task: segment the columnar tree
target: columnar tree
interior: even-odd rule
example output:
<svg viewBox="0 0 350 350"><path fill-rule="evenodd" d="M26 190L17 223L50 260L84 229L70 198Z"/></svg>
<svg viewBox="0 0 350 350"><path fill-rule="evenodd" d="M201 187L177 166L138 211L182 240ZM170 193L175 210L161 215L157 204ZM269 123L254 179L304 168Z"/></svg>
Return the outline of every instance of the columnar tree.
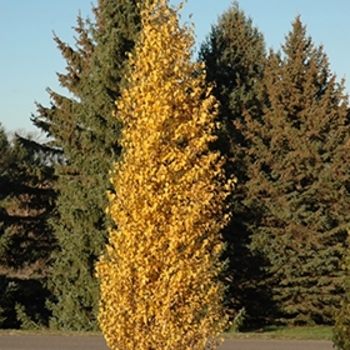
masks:
<svg viewBox="0 0 350 350"><path fill-rule="evenodd" d="M48 108L38 104L38 114L32 118L35 125L46 132L50 138L50 149L63 152L65 163L54 167L58 178L55 188L59 194L56 206L58 217L52 221L59 248L54 255L48 287L54 296L48 304L52 312L51 327L74 330L86 330L97 329L98 283L94 275L94 264L107 238L105 209L107 202L105 193L109 186L108 172L112 163L118 158L120 151L118 136L120 132L120 123L111 115L115 109L114 101L119 96L126 59L125 52L131 51L139 31L139 10L135 0L99 0L96 8L94 8L95 22L85 21L79 16L75 29L77 36L74 48L55 36L56 43L67 63L67 70L65 74L58 74L59 83L69 92L68 96L49 90L52 106Z"/></svg>
<svg viewBox="0 0 350 350"><path fill-rule="evenodd" d="M249 160L246 205L262 214L259 221L249 227L253 234L252 248L260 254L264 254L267 260L265 268L270 277L265 286L272 289L274 299L279 305L282 319L293 324L331 323L342 293L342 271L340 265L344 249L347 229L350 222L350 204L349 187L350 135L347 120L347 98L344 93L344 84L336 81L335 75L330 72L328 59L322 47L316 48L297 17L282 49L282 55L271 52L265 71L260 100L265 100L262 118L254 118L246 112L244 122L237 124L249 142L245 150Z"/></svg>
<svg viewBox="0 0 350 350"><path fill-rule="evenodd" d="M222 302L224 287L217 279L224 265L219 258L223 248L220 231L225 221L225 202L230 186L225 180L223 168L224 162L218 152L210 152L209 145L215 140L214 131L218 104L205 85L205 76L201 65L191 62L191 49L194 42L192 31L189 27L179 25L178 10L169 6L167 0L159 0L154 6L147 1L146 9L142 11L142 27L141 36L134 55L130 55L130 73L128 77L128 86L117 101L118 117L124 124L122 133L123 161L116 164L111 179L115 192L110 192L108 211L118 228L111 228L106 252L101 258L97 266L98 275L101 280L100 326L111 349L194 349L215 348L215 338L224 328L226 324Z"/></svg>
<svg viewBox="0 0 350 350"><path fill-rule="evenodd" d="M248 318L245 322L256 322L263 317L264 311L272 306L267 301L266 292L258 288L257 280L262 278L261 272L257 270L260 262L258 257L252 255L248 247L250 236L247 226L255 215L242 203L245 196L247 176L245 161L245 155L242 151L242 146L248 142L234 124L234 120L242 120L242 116L245 111L259 115L261 111L261 104L258 94L257 87L261 81L264 69L265 51L265 45L263 35L253 24L252 20L248 18L236 2L219 17L217 24L213 25L209 36L201 46L199 60L205 63L207 71L206 77L208 82L214 85L212 92L220 103L217 119L221 124L221 128L217 131L218 137L214 147L228 158L225 168L227 176L234 173L238 180L237 186L230 199L232 215L232 219L223 232L227 248L224 256L230 260L225 278L226 287L226 301L228 306L234 314L244 307Z"/></svg>

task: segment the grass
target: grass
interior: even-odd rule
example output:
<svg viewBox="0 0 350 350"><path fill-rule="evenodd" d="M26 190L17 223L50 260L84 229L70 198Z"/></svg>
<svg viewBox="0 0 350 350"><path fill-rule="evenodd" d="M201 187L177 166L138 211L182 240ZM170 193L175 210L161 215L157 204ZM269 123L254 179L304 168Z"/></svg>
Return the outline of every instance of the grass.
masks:
<svg viewBox="0 0 350 350"><path fill-rule="evenodd" d="M269 326L253 332L229 332L224 334L224 338L239 339L258 339L295 340L332 340L332 332L333 328L328 326L297 327L285 327ZM56 331L44 329L40 330L0 330L0 335L51 335L74 336L101 336L101 333L97 332L82 332Z"/></svg>
<svg viewBox="0 0 350 350"><path fill-rule="evenodd" d="M42 328L42 329L29 330L15 329L0 329L0 336L3 335L40 335L51 336L49 335L56 336L101 336L101 332L96 331L96 332L73 331L66 331L54 330L46 329Z"/></svg>
<svg viewBox="0 0 350 350"><path fill-rule="evenodd" d="M289 327L269 326L257 331L249 332L229 332L225 334L225 338L248 339L271 339L308 340L331 340L332 336L333 328L329 326L313 326L293 327Z"/></svg>

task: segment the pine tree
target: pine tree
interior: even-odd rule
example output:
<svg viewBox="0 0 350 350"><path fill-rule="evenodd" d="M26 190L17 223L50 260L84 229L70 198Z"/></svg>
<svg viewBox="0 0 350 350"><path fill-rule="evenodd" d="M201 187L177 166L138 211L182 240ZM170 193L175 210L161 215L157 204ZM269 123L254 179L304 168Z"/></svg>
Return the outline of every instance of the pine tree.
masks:
<svg viewBox="0 0 350 350"><path fill-rule="evenodd" d="M349 318L350 302L350 259L349 248L344 254L342 267L345 272L344 279L344 293L341 298L341 303L340 308L336 311L335 316L335 324L333 332L333 346L338 350L346 350L350 349L350 316ZM348 114L347 123L349 126L350 118L350 109L348 109ZM347 247L348 249L349 245L350 239L349 236L349 232L348 230Z"/></svg>
<svg viewBox="0 0 350 350"><path fill-rule="evenodd" d="M344 256L343 267L346 272L344 278L345 281L344 286L345 292L342 296L340 308L336 311L335 320L335 324L333 332L333 346L338 350L349 350L350 348L350 312L350 277L350 258L348 250Z"/></svg>
<svg viewBox="0 0 350 350"><path fill-rule="evenodd" d="M136 47L135 54L130 56L130 67L129 84L117 101L118 117L124 124L122 136L123 161L115 165L111 180L116 193L110 193L108 210L118 229L111 228L106 254L102 256L97 266L98 275L101 280L100 326L111 349L203 349L209 339L214 343L206 345L211 349L215 347L215 338L223 329L226 323L222 305L223 285L217 279L223 267L219 259L223 246L219 232L225 220L223 213L229 185L225 183L223 168L224 161L218 152L211 152L208 145L215 140L214 132L217 103L206 87L205 78L200 65L191 62L191 49L194 43L192 31L189 27L179 25L178 10L169 6L167 0L161 0L151 7L149 2L142 12L142 28L140 41Z"/></svg>
<svg viewBox="0 0 350 350"><path fill-rule="evenodd" d="M30 147L26 143L22 143L22 138L16 135L11 141L6 134L4 129L0 127L0 145L2 153L0 164L0 264L0 288L2 292L0 298L0 310L1 318L0 327L5 328L17 328L21 326L21 321L16 313L16 305L23 310L23 314L34 323L47 325L49 313L45 306L45 300L49 294L46 285L48 265L50 260L50 255L55 246L55 241L52 230L48 223L48 218L53 215L54 203L56 195L52 189L52 184L54 180L52 164L50 164L46 155Z"/></svg>
<svg viewBox="0 0 350 350"><path fill-rule="evenodd" d="M232 219L223 232L224 237L227 247L223 258L230 260L224 281L227 287L226 292L226 302L233 315L244 308L246 312L245 324L251 326L263 317L264 310L271 307L271 303L266 302L269 298L265 290L260 290L257 281L262 278L261 273L257 268L261 263L259 258L252 255L248 247L250 240L250 234L246 227L254 216L243 203L246 189L245 184L247 180L245 158L242 148L247 142L241 132L234 125L234 120L242 120L242 116L245 111L259 115L261 111L261 103L258 96L257 87L261 80L263 75L265 56L265 45L263 36L239 7L238 3L234 2L232 6L219 17L217 24L213 25L209 36L201 46L199 60L205 63L207 70L207 81L214 85L212 93L220 103L217 119L222 126L218 133L218 139L214 147L227 157L226 171L227 175L234 174L238 179L238 183L230 199L232 215Z"/></svg>
<svg viewBox="0 0 350 350"><path fill-rule="evenodd" d="M79 16L75 30L77 35L75 48L68 45L55 36L56 43L67 63L67 73L57 75L61 85L68 91L69 95L65 96L49 90L52 106L48 108L38 104L38 114L32 118L35 125L46 132L50 139L50 148L63 152L65 163L54 167L58 178L55 188L59 194L56 206L59 217L52 222L59 247L54 256L48 287L54 296L49 302L49 306L52 311L51 327L72 330L88 330L97 329L98 289L98 282L94 275L94 265L97 257L103 248L107 237L105 208L108 202L105 193L109 186L108 172L113 162L119 157L120 149L118 138L120 131L120 123L111 115L115 109L114 101L119 96L126 59L125 53L132 50L139 31L139 10L136 5L136 0L99 0L96 8L94 8L95 22L85 21Z"/></svg>
<svg viewBox="0 0 350 350"><path fill-rule="evenodd" d="M250 143L245 150L250 159L248 174L246 205L259 214L260 220L249 228L253 233L252 248L260 254L264 254L267 260L265 268L270 277L264 285L266 289L271 288L274 300L279 304L282 321L297 324L332 323L334 312L338 307L342 289L342 271L340 267L349 223L350 207L348 166L350 158L350 135L347 123L347 98L344 93L344 82L337 83L335 75L330 72L328 59L321 46L317 49L297 16L282 48L283 54L271 53L265 69L264 82L261 91L261 100L265 102L262 118L253 118L246 112L244 123L240 124L241 130Z"/></svg>

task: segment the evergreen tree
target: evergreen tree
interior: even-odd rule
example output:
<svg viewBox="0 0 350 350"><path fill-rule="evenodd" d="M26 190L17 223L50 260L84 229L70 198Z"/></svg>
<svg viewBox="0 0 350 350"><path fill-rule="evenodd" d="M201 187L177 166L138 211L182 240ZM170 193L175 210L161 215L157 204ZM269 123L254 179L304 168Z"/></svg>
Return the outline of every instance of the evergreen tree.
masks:
<svg viewBox="0 0 350 350"><path fill-rule="evenodd" d="M116 192L109 195L110 204L108 209L117 227L111 229L106 253L98 263L97 269L101 282L101 302L99 320L108 345L112 349L215 349L215 338L227 323L221 303L224 287L217 279L224 265L219 259L223 247L220 231L225 220L223 215L229 184L225 184L223 167L224 161L218 152L211 152L208 147L213 140L217 105L216 100L207 89L200 65L191 62L191 48L194 43L193 34L188 27L179 25L177 9L169 7L168 0L160 0L153 6L148 5L142 13L142 33L134 55L130 55L130 66L129 85L116 102L119 110L118 117L123 123L123 162L116 164L111 180Z"/></svg>
<svg viewBox="0 0 350 350"><path fill-rule="evenodd" d="M47 277L47 266L50 260L50 255L55 246L55 240L51 228L48 223L48 218L53 215L54 203L56 195L52 189L52 184L54 180L52 164L50 164L46 154L29 147L27 143L22 144L22 138L16 136L10 141L3 128L0 128L0 144L2 155L0 162L0 268L0 288L2 292L0 298L1 328L16 328L20 326L25 327L16 313L16 309L21 308L23 314L34 323L39 323L43 325L47 325L49 313L45 306L45 299L49 294L45 286Z"/></svg>
<svg viewBox="0 0 350 350"><path fill-rule="evenodd" d="M249 227L253 235L252 249L265 255L267 262L264 266L270 277L264 285L266 289L271 288L274 300L279 304L282 321L297 324L332 323L334 311L338 308L342 290L342 272L340 268L350 216L349 178L348 166L350 159L350 135L347 120L347 98L344 94L344 83L337 83L335 75L330 72L328 59L322 47L317 48L306 34L306 29L297 16L282 48L283 54L271 52L265 71L260 100L265 101L262 118L254 118L248 113L244 113L244 123L237 123L245 137L250 142L244 150L249 157L246 205L259 213L257 222Z"/></svg>
<svg viewBox="0 0 350 350"><path fill-rule="evenodd" d="M230 199L232 215L232 219L223 232L227 248L223 257L229 261L225 282L227 286L226 302L234 315L244 307L246 312L246 325L263 317L264 311L272 306L267 302L269 298L265 291L259 289L257 282L262 277L258 267L261 263L259 258L252 255L248 247L250 240L250 236L247 226L254 216L244 204L247 176L246 172L245 155L242 151L242 146L248 142L235 126L234 120L242 120L242 116L245 111L259 115L261 108L257 88L262 78L265 58L265 45L263 36L239 7L236 1L230 8L219 17L217 24L213 26L207 40L201 45L199 60L205 63L207 71L207 81L214 84L213 95L221 102L217 119L221 124L215 148L227 157L226 172L229 176L233 173L238 179L237 186Z"/></svg>
<svg viewBox="0 0 350 350"><path fill-rule="evenodd" d="M348 249L344 255L343 264L343 268L345 272L344 281L344 293L342 296L340 309L336 311L335 320L335 325L333 333L333 339L334 347L339 350L346 350L350 349L350 312L349 314L350 306L350 255ZM350 109L348 109L348 125L350 120ZM349 230L348 233L348 243L347 247L349 247Z"/></svg>
<svg viewBox="0 0 350 350"><path fill-rule="evenodd" d="M51 327L74 330L90 330L97 329L98 283L94 275L94 264L104 245L107 237L105 209L107 205L106 191L109 187L108 172L112 163L118 158L120 151L118 136L120 132L120 123L112 115L115 110L114 100L119 96L126 59L125 53L131 51L139 31L139 11L135 0L99 0L96 8L94 8L95 22L85 21L79 16L75 30L77 35L75 48L68 45L55 36L56 43L67 63L67 73L58 75L59 82L70 94L65 96L49 90L52 103L50 109L38 104L38 115L33 118L34 124L46 132L50 139L52 149L63 151L65 163L54 167L58 178L55 189L59 192L57 203L58 218L52 222L59 247L54 256L49 283L49 287L54 297L48 304L52 312Z"/></svg>
<svg viewBox="0 0 350 350"><path fill-rule="evenodd" d="M337 310L335 318L335 326L333 332L333 341L334 347L338 350L350 350L350 292L350 256L348 250L344 257L344 268L346 272L344 277L345 281L344 286L345 292L342 297L341 303L341 307Z"/></svg>

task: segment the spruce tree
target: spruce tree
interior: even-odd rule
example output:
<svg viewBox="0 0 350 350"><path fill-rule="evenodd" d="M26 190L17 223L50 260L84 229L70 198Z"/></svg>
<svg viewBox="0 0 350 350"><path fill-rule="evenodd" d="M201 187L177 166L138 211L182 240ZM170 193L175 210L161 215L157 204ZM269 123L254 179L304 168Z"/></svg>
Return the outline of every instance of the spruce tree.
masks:
<svg viewBox="0 0 350 350"><path fill-rule="evenodd" d="M224 280L226 285L226 303L233 316L244 307L246 312L246 325L258 322L258 319L263 318L264 310L272 306L266 301L270 298L264 290L259 289L258 280L262 278L261 273L258 268L261 262L257 256L253 256L249 250L250 236L247 226L254 216L243 203L245 196L247 178L245 160L245 156L242 152L242 146L248 142L235 126L234 120L242 120L243 111L248 111L253 114L259 114L261 110L257 87L262 78L265 58L265 45L263 35L239 7L238 3L234 2L218 19L217 24L213 25L209 36L201 46L199 54L199 60L205 63L207 71L207 81L214 85L212 93L220 103L217 119L222 126L217 132L218 138L214 147L227 157L226 173L229 177L233 173L239 181L230 199L232 215L232 219L223 232L224 239L227 245L224 256L229 261L226 275Z"/></svg>
<svg viewBox="0 0 350 350"><path fill-rule="evenodd" d="M344 277L344 292L341 298L341 303L340 308L336 311L335 316L335 324L333 332L333 344L336 349L341 350L346 350L350 349L350 312L349 314L350 306L350 259L349 248L344 254L342 267L345 272ZM350 240L349 235L350 231L348 231L347 246L348 248ZM350 109L348 109L348 126L350 121Z"/></svg>
<svg viewBox="0 0 350 350"><path fill-rule="evenodd" d="M349 173L348 166L350 159L350 136L347 115L348 102L344 90L344 82L337 83L335 75L330 72L328 59L321 46L316 48L298 16L293 23L292 30L286 37L281 54L271 51L265 70L260 100L264 102L262 118L253 118L251 114L245 113L243 123L237 123L249 143L244 149L249 158L246 205L259 214L257 222L249 227L253 235L252 249L266 257L265 270L269 276L264 285L266 289L271 288L272 294L280 309L279 319L289 323L299 324L332 323L342 292L342 271L340 265L345 247L346 234L350 221Z"/></svg>
<svg viewBox="0 0 350 350"><path fill-rule="evenodd" d="M341 304L340 308L336 311L335 320L335 326L333 332L333 343L334 347L338 350L350 350L350 287L350 256L348 251L344 256L343 267L345 271L344 282L344 294L342 295Z"/></svg>
<svg viewBox="0 0 350 350"><path fill-rule="evenodd" d="M48 286L54 297L47 303L52 311L51 327L72 330L88 330L97 329L98 283L94 275L94 265L97 257L103 248L107 237L105 208L107 204L106 191L109 187L108 172L113 162L118 158L120 151L118 136L120 132L120 123L112 115L115 111L114 101L119 96L126 59L125 53L131 51L139 31L139 11L135 0L99 0L94 12L95 22L85 20L78 16L75 31L77 35L75 48L68 45L55 36L55 40L61 53L67 62L66 74L58 74L59 81L69 94L63 95L49 90L52 106L48 108L38 104L38 114L32 118L35 125L46 132L50 139L50 148L63 152L65 163L54 167L58 178L55 188L59 195L56 204L58 218L52 221L59 248L54 255Z"/></svg>
<svg viewBox="0 0 350 350"><path fill-rule="evenodd" d="M191 49L194 43L192 31L189 27L179 25L178 10L169 6L167 0L160 0L153 6L147 1L147 7L142 12L142 27L141 36L134 55L130 55L130 74L128 78L129 85L117 101L118 117L124 124L122 136L123 161L115 165L111 180L115 191L109 194L109 212L118 229L111 228L106 253L99 261L97 269L101 284L100 325L110 349L212 349L216 347L215 337L223 331L226 324L222 302L224 287L217 279L224 265L219 259L223 247L220 231L225 221L224 208L230 185L225 182L223 167L224 161L218 152L211 152L209 146L214 140L215 119L218 105L206 85L201 65L191 62Z"/></svg>
<svg viewBox="0 0 350 350"><path fill-rule="evenodd" d="M22 321L16 311L19 307L25 317L33 324L47 325L49 313L45 306L45 300L49 294L46 284L50 255L55 246L55 240L48 220L53 214L56 193L51 189L54 179L52 165L46 155L22 142L22 138L18 136L9 139L4 129L0 127L0 145L2 154L0 162L0 252L0 288L2 292L0 298L0 327L7 328L28 327Z"/></svg>

